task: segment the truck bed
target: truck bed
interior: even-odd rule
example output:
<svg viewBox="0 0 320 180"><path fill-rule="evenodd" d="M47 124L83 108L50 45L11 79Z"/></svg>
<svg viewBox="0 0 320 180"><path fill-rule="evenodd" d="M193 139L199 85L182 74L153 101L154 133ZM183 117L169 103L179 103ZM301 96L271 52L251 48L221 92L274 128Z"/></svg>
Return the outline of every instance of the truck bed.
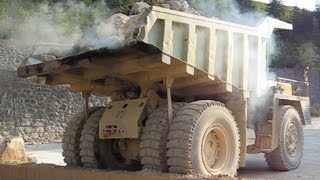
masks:
<svg viewBox="0 0 320 180"><path fill-rule="evenodd" d="M158 83L160 92L165 90L161 83L166 76L175 79L172 89L172 94L176 96L204 97L224 93L239 91L249 91L255 89L264 76L266 68L267 40L275 28L284 29L291 29L292 25L267 17L255 27L246 26L205 17L193 15L153 6L151 9L137 16L139 23L131 27L134 31L132 41L122 48L113 50L105 48L97 49L82 53L78 53L42 63L20 67L17 72L20 77L41 76L46 78L46 84L53 85L69 84L72 92L81 92L90 89L97 95L108 95L104 80L111 78L127 81L138 86L141 82Z"/></svg>

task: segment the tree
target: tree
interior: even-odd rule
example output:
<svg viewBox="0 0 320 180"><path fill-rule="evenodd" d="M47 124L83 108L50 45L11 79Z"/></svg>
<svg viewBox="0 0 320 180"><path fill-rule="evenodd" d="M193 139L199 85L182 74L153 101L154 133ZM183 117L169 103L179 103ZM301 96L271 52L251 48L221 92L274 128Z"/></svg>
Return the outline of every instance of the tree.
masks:
<svg viewBox="0 0 320 180"><path fill-rule="evenodd" d="M253 10L256 12L262 13L266 13L268 10L268 6L266 4L256 1L251 1L251 5Z"/></svg>
<svg viewBox="0 0 320 180"><path fill-rule="evenodd" d="M293 9L289 7L283 5L283 4L282 0L272 0L270 4L269 14L274 16L275 17L288 22L292 22Z"/></svg>
<svg viewBox="0 0 320 180"><path fill-rule="evenodd" d="M236 0L236 1L239 5L240 12L243 13L254 12L263 13L267 12L268 8L266 4L261 2L249 0Z"/></svg>
<svg viewBox="0 0 320 180"><path fill-rule="evenodd" d="M245 13L251 11L252 11L253 7L252 6L252 1L250 0L237 0L238 5L239 3L239 8L241 13Z"/></svg>
<svg viewBox="0 0 320 180"><path fill-rule="evenodd" d="M320 61L319 48L316 46L311 42L307 42L302 44L296 48L297 58L299 62L299 64L303 66L303 67L314 66L319 67L320 63Z"/></svg>
<svg viewBox="0 0 320 180"><path fill-rule="evenodd" d="M278 18L279 17L281 17L281 12L283 9L283 2L280 0L272 0L270 4L269 14L270 14Z"/></svg>
<svg viewBox="0 0 320 180"><path fill-rule="evenodd" d="M271 60L271 67L276 68L292 67L299 63L299 62L295 57L295 55L291 52L294 52L295 47L296 46L292 44L288 44L286 40L277 39L277 41L275 47L275 53L270 56Z"/></svg>
<svg viewBox="0 0 320 180"><path fill-rule="evenodd" d="M319 20L320 18L319 19L320 16L320 4L319 0L317 0L317 1L315 5L315 15L316 15Z"/></svg>
<svg viewBox="0 0 320 180"><path fill-rule="evenodd" d="M312 37L312 39L313 43L319 47L320 47L320 28L319 21L316 16L315 18L314 16L313 22Z"/></svg>
<svg viewBox="0 0 320 180"><path fill-rule="evenodd" d="M317 1L315 5L315 9L314 14L317 19L319 22L320 24L320 1L318 0Z"/></svg>

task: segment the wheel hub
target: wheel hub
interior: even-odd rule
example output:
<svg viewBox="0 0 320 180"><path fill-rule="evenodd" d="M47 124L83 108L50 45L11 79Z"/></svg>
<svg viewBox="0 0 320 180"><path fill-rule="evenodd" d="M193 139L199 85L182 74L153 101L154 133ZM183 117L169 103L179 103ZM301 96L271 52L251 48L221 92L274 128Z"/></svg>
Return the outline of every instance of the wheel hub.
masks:
<svg viewBox="0 0 320 180"><path fill-rule="evenodd" d="M292 123L288 124L286 132L285 140L287 152L291 157L294 157L296 155L298 142L298 131L294 123L290 122Z"/></svg>
<svg viewBox="0 0 320 180"><path fill-rule="evenodd" d="M227 150L226 152L227 146L227 139L225 135L226 132L224 128L220 125L214 125L207 129L205 136L202 143L202 159L205 166L208 171L212 173L219 172L223 167L225 163L225 159L227 158Z"/></svg>
<svg viewBox="0 0 320 180"><path fill-rule="evenodd" d="M219 155L219 140L214 131L210 131L210 133L208 134L206 139L204 152L206 161L211 169L212 168L213 168L215 164L215 163L218 159Z"/></svg>

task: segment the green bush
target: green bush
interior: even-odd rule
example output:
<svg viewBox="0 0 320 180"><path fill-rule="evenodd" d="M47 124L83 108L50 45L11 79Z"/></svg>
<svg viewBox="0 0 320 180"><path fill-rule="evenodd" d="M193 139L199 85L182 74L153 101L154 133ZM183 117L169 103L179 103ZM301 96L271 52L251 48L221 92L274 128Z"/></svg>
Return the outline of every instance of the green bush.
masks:
<svg viewBox="0 0 320 180"><path fill-rule="evenodd" d="M320 105L318 104L317 104L311 107L311 116L316 117L320 117Z"/></svg>

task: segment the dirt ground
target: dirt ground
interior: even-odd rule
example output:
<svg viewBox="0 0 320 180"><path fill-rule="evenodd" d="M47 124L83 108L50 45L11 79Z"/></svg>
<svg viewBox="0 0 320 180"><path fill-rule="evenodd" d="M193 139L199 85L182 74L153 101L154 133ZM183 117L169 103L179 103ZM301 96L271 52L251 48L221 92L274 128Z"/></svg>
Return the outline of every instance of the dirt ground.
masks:
<svg viewBox="0 0 320 180"><path fill-rule="evenodd" d="M316 180L320 179L320 151L319 153L320 147L320 118L313 118L313 122L312 125L306 126L304 132L305 137L304 142L304 154L301 165L298 169L292 171L286 172L279 172L273 171L269 169L263 155L249 155L248 158L247 163L245 168L241 168L238 172L238 177L253 178L271 179L286 180L299 180L301 179Z"/></svg>
<svg viewBox="0 0 320 180"><path fill-rule="evenodd" d="M181 175L157 172L144 170L135 172L115 171L96 170L80 168L74 168L58 166L54 165L42 164L43 165L35 164L30 164L26 165L0 165L0 180L109 180L148 180L178 180L183 179L194 180L198 179L219 180L237 180L243 178L217 177L208 177L189 175Z"/></svg>
<svg viewBox="0 0 320 180"><path fill-rule="evenodd" d="M110 172L94 170L88 170L59 167L51 165L27 165L29 166L22 165L18 166L2 165L0 167L0 180L15 179L33 179L31 180L43 179L40 177L46 177L45 179L71 179L102 179L131 179L129 180L138 179L197 179L205 177L192 176L168 175L170 174L151 172L152 171L128 172L124 173L120 171L112 171ZM247 166L244 168L240 168L238 174L238 178L253 179L277 179L286 180L313 179L315 180L320 178L320 156L319 152L320 144L320 118L318 118L313 120L313 125L305 127L305 141L304 156L300 168L289 172L276 172L269 169L264 159L263 155L248 155ZM61 144L55 143L56 144L32 145L26 147L27 154L38 157L38 163L54 164L60 166L66 165L63 161ZM221 177L218 179L228 179L230 178ZM12 175L19 173L18 177ZM54 168L55 174L51 173ZM47 176L49 172L51 175ZM211 179L217 179L216 177Z"/></svg>

